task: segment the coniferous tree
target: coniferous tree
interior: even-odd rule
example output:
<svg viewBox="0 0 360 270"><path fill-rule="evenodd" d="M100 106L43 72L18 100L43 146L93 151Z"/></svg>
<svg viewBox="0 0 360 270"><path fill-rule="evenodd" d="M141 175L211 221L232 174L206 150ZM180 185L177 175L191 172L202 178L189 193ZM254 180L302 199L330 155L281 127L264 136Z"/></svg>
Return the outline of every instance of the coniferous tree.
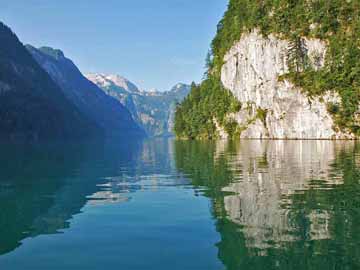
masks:
<svg viewBox="0 0 360 270"><path fill-rule="evenodd" d="M289 43L289 46L287 52L287 60L288 66L291 72L295 72L296 74L306 69L307 67L307 48L304 39L297 35L294 35L291 39Z"/></svg>

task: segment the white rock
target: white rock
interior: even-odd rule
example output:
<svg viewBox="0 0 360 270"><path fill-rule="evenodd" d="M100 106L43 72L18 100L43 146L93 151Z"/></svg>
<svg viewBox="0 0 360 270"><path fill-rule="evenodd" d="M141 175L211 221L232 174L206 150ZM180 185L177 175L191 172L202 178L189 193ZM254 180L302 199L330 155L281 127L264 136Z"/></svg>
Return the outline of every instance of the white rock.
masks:
<svg viewBox="0 0 360 270"><path fill-rule="evenodd" d="M94 73L89 73L84 75L91 81L101 87L108 87L112 85L114 85L121 88L130 93L138 93L140 92L136 85L135 85L125 78L121 76L117 75L110 74Z"/></svg>
<svg viewBox="0 0 360 270"><path fill-rule="evenodd" d="M236 120L241 127L249 127L241 133L243 138L309 139L337 139L354 138L354 134L347 134L334 130L334 122L326 107L328 101L340 103L340 97L336 94L328 92L322 97L310 100L306 94L299 88L287 81L278 81L279 76L288 72L286 53L290 43L273 35L266 37L262 36L256 29L251 32L244 34L240 41L236 43L224 57L224 64L221 71L221 79L224 86L231 91L242 104L249 104L253 107L249 111L246 105L239 113L229 116ZM304 39L310 61L315 69L319 69L324 66L326 51L326 43L316 39ZM253 118L258 108L267 111L265 123L258 120L248 126L247 120Z"/></svg>

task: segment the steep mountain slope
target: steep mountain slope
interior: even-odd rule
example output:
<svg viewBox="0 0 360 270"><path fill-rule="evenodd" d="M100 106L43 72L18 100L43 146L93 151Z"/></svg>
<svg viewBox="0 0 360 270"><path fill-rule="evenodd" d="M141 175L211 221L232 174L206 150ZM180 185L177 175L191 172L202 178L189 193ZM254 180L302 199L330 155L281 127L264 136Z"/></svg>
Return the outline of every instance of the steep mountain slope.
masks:
<svg viewBox="0 0 360 270"><path fill-rule="evenodd" d="M175 104L183 100L190 90L190 86L183 84L178 84L169 91L164 92L154 91L151 92L141 91L132 83L120 76L116 75L94 74L86 74L87 78L96 84L106 92L109 95L114 97L120 101L132 114L135 120L145 129L149 136L167 136L172 135Z"/></svg>
<svg viewBox="0 0 360 270"><path fill-rule="evenodd" d="M0 22L0 139L42 140L49 139L65 139L85 137L96 134L100 132L95 123L81 114L71 102L67 99L59 88L48 75L36 62L11 30Z"/></svg>
<svg viewBox="0 0 360 270"><path fill-rule="evenodd" d="M262 1L240 0L230 0L228 9L219 24L217 34L211 45L211 53L207 59L208 77L201 85L194 87L190 95L177 110L175 130L179 137L194 138L238 137L249 138L313 139L352 139L360 136L360 112L359 108L360 86L360 66L357 60L360 55L360 20L358 15L360 11L359 1L306 1L270 0Z"/></svg>
<svg viewBox="0 0 360 270"><path fill-rule="evenodd" d="M71 100L81 112L93 120L104 130L107 137L126 136L142 136L144 133L132 118L128 110L119 102L115 99L107 95L94 84L84 77L79 70L71 60L65 57L62 51L53 49L49 47L44 47L37 49L27 44L28 50L42 67L48 72L51 77L60 87L69 100Z"/></svg>

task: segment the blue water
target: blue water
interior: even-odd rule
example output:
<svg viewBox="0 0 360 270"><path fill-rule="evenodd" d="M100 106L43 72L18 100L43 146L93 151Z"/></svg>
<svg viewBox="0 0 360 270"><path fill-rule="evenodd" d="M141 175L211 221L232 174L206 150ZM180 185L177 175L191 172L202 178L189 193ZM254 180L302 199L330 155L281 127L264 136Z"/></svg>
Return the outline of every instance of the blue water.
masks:
<svg viewBox="0 0 360 270"><path fill-rule="evenodd" d="M3 165L0 174L0 269L359 269L360 253L360 149L355 142L297 141L189 142L178 142L171 139L157 139L140 142L122 143L86 143L79 145L38 145L34 146L12 145L3 146L0 161Z"/></svg>

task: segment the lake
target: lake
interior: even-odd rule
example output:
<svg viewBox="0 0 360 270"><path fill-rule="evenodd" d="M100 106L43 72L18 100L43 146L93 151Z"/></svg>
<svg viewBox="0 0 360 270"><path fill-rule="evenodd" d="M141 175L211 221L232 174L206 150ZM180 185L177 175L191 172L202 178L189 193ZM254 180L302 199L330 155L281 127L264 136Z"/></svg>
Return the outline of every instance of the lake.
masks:
<svg viewBox="0 0 360 270"><path fill-rule="evenodd" d="M178 141L171 139L155 139L135 142L117 143L49 144L28 146L20 145L2 145L0 156L0 269L147 269L192 269L196 270L227 269L360 269L360 144L352 141L271 141L249 140L233 142L220 141L214 142Z"/></svg>

